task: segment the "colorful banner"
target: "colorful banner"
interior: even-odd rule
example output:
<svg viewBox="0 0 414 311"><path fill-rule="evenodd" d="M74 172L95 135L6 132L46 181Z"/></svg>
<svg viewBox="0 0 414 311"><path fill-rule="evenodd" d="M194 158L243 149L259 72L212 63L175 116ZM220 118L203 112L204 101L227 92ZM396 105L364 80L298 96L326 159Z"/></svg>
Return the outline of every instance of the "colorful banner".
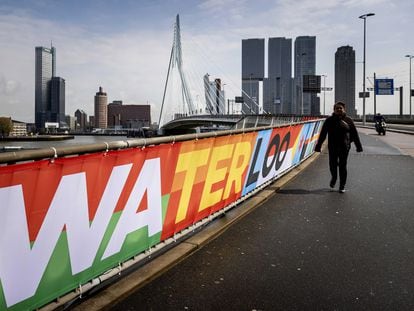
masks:
<svg viewBox="0 0 414 311"><path fill-rule="evenodd" d="M228 205L268 181L278 177L312 153L321 127L321 120L262 131L139 148L33 162L0 167L0 310L28 310L35 309L65 294L134 256L142 252Z"/></svg>

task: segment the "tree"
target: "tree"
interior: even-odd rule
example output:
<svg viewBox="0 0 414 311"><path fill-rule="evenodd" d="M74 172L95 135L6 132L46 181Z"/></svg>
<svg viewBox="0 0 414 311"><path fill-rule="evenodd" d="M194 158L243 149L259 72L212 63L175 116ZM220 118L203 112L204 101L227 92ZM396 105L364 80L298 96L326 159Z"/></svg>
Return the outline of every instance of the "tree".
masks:
<svg viewBox="0 0 414 311"><path fill-rule="evenodd" d="M9 135L13 128L13 126L12 121L10 117L0 117L0 137L4 137Z"/></svg>

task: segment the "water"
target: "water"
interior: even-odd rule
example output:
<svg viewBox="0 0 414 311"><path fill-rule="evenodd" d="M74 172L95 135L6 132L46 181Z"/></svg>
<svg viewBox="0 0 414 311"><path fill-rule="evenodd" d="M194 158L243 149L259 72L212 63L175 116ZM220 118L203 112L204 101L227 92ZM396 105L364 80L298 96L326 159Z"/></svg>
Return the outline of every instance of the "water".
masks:
<svg viewBox="0 0 414 311"><path fill-rule="evenodd" d="M125 136L85 136L82 135L78 136L74 136L74 139L61 140L55 141L0 141L0 153L4 147L13 147L25 149L38 149L45 148L66 146L75 145L82 145L98 143L114 141L122 141L128 138Z"/></svg>

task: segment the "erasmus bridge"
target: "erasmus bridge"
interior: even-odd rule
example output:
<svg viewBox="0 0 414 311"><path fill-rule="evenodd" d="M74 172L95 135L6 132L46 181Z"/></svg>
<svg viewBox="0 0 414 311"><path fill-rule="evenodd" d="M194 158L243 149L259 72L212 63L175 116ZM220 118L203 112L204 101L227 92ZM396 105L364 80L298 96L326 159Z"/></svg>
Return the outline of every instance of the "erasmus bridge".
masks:
<svg viewBox="0 0 414 311"><path fill-rule="evenodd" d="M174 27L174 36L170 56L169 63L158 123L162 133L173 133L186 131L197 128L204 128L207 130L264 126L289 123L302 120L304 118L289 116L274 116L268 115L265 111L260 115L225 114L225 102L224 91L214 90L213 92L209 90L208 82L204 81L204 87L205 103L196 106L194 102L192 92L187 81L186 74L183 64L183 56L179 15L177 15ZM253 104L259 106L256 100L251 98L247 93L241 91L245 97L250 99ZM241 105L247 105L243 101Z"/></svg>

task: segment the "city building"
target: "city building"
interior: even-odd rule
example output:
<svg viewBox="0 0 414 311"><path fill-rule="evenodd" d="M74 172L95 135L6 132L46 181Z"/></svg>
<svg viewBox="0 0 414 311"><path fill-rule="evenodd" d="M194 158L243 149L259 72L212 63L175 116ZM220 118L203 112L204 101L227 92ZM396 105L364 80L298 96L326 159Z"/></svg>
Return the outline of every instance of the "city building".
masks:
<svg viewBox="0 0 414 311"><path fill-rule="evenodd" d="M89 123L87 125L87 130L90 131L92 130L95 124L95 116L89 116Z"/></svg>
<svg viewBox="0 0 414 311"><path fill-rule="evenodd" d="M320 100L316 93L311 93L303 92L303 75L315 75L316 69L316 36L300 36L295 39L294 48L294 74L294 102L292 112L301 115L320 115Z"/></svg>
<svg viewBox="0 0 414 311"><path fill-rule="evenodd" d="M46 124L54 123L58 124L57 128L66 127L65 116L65 79L56 76L56 49L52 46L51 48L41 47L35 47L35 123L37 131L43 132L46 128Z"/></svg>
<svg viewBox="0 0 414 311"><path fill-rule="evenodd" d="M268 77L263 80L263 108L264 112L273 114L288 113L292 113L292 39L286 38L269 38L268 43Z"/></svg>
<svg viewBox="0 0 414 311"><path fill-rule="evenodd" d="M44 128L46 122L50 121L51 97L50 86L50 82L56 73L56 51L54 47L49 48L41 47L35 47L35 121L36 127L39 131Z"/></svg>
<svg viewBox="0 0 414 311"><path fill-rule="evenodd" d="M67 126L67 130L74 131L76 128L76 117L68 115L66 115L65 118L65 122Z"/></svg>
<svg viewBox="0 0 414 311"><path fill-rule="evenodd" d="M27 126L25 122L14 120L12 120L13 129L12 130L9 135L10 136L16 137L21 136L27 136Z"/></svg>
<svg viewBox="0 0 414 311"><path fill-rule="evenodd" d="M60 77L52 77L50 84L51 98L50 115L50 119L47 121L59 123L60 127L64 127L66 122L65 119L65 80Z"/></svg>
<svg viewBox="0 0 414 311"><path fill-rule="evenodd" d="M242 114L259 114L259 98L260 96L259 91L260 87L259 82L264 80L265 58L265 43L264 39L246 39L242 40L242 95L244 102L242 105Z"/></svg>
<svg viewBox="0 0 414 311"><path fill-rule="evenodd" d="M221 79L216 79L213 81L209 81L209 74L205 74L204 77L205 99L206 99L206 113L211 114L225 114L225 96L224 91L222 88Z"/></svg>
<svg viewBox="0 0 414 311"><path fill-rule="evenodd" d="M103 129L107 128L107 93L103 92L103 91L102 87L99 87L99 92L97 92L94 98L94 112L95 124L95 128L99 128Z"/></svg>
<svg viewBox="0 0 414 311"><path fill-rule="evenodd" d="M138 129L144 127L150 127L151 123L151 112L150 105L123 105L121 101L115 101L112 103L108 104L107 115L107 126L111 128L128 129Z"/></svg>
<svg viewBox="0 0 414 311"><path fill-rule="evenodd" d="M87 122L88 124L87 117L88 117L85 111L81 110L82 109L77 109L74 114L76 121L75 129L83 132L87 130Z"/></svg>
<svg viewBox="0 0 414 311"><path fill-rule="evenodd" d="M356 116L355 99L355 50L350 46L342 46L337 49L335 56L335 102L340 101L344 102L346 106L346 110L348 115L352 116Z"/></svg>

